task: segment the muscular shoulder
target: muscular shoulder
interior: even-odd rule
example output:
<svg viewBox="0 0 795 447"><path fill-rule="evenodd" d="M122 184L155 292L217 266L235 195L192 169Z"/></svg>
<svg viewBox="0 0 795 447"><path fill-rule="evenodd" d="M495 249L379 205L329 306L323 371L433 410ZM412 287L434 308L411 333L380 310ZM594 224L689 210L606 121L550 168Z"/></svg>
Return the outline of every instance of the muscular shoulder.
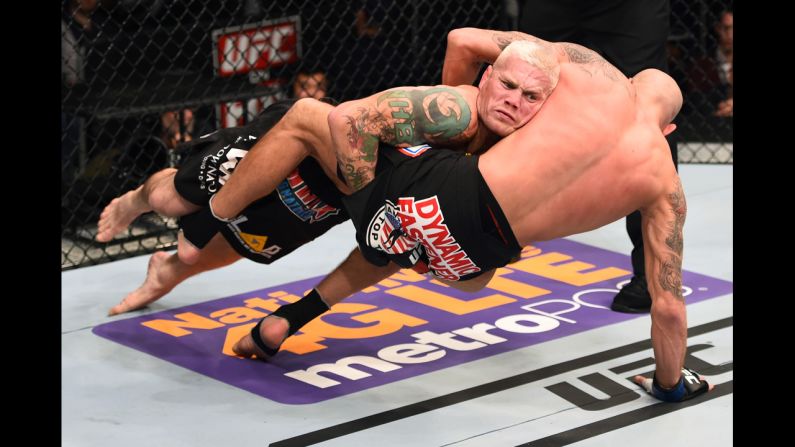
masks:
<svg viewBox="0 0 795 447"><path fill-rule="evenodd" d="M458 86L438 85L434 86L399 87L390 89L376 95L379 106L396 107L401 107L411 112L420 111L431 114L437 110L454 112L458 115L464 115L475 113L478 90L475 86L462 85Z"/></svg>
<svg viewBox="0 0 795 447"><path fill-rule="evenodd" d="M406 143L415 144L424 142L442 144L457 144L471 138L477 125L477 111L476 106L477 88L470 86L454 86L438 85L422 87L401 87L388 90L377 96L378 108L389 117L410 127L403 130L412 134L413 138L407 139Z"/></svg>
<svg viewBox="0 0 795 447"><path fill-rule="evenodd" d="M565 42L558 44L557 49L565 54L565 60L576 65L581 69L594 76L604 76L612 81L617 82L628 79L615 67L596 52L585 47L577 44Z"/></svg>
<svg viewBox="0 0 795 447"><path fill-rule="evenodd" d="M645 208L646 213L672 213L684 217L686 214L686 202L684 192L680 178L670 158L670 154L659 151L652 158L649 162L650 165L655 165L655 169L649 169L645 179L646 187L649 195L646 206L640 208L643 212ZM665 157L656 158L661 155Z"/></svg>
<svg viewBox="0 0 795 447"><path fill-rule="evenodd" d="M628 78L617 79L596 73L593 69L585 68L581 65L569 63L561 64L560 80L556 89L559 97L563 96L567 98L566 107L580 115L585 114L600 122L605 126L623 128L635 117L635 101ZM605 120L606 113L610 116L611 120ZM543 107L548 107L552 104L547 104Z"/></svg>

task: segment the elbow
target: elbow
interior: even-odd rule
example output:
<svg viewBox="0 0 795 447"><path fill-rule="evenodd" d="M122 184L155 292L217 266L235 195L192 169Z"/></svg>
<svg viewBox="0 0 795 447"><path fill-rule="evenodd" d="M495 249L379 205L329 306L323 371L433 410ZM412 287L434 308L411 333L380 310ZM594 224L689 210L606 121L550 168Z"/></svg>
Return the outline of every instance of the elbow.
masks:
<svg viewBox="0 0 795 447"><path fill-rule="evenodd" d="M468 42L468 38L472 33L473 28L458 28L452 30L448 32L447 39L447 44L448 52L451 48L460 50L465 49Z"/></svg>
<svg viewBox="0 0 795 447"><path fill-rule="evenodd" d="M447 37L447 43L448 47L454 46L459 44L463 38L463 34L467 28L458 28L452 30L448 32Z"/></svg>

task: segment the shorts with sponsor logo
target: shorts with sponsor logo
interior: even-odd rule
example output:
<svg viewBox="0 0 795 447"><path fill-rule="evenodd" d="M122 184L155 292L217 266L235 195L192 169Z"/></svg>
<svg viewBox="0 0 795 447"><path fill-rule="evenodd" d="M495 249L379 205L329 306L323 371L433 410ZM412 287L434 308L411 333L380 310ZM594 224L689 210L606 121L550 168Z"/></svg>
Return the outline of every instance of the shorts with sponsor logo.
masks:
<svg viewBox="0 0 795 447"><path fill-rule="evenodd" d="M288 254L325 233L333 227L349 219L348 215L341 204L341 194L325 175L320 166L312 159L305 159L295 171L278 185L277 190L247 206L233 221L222 228L221 233L235 251L245 258L261 263L268 264ZM180 219L180 226L189 239L193 231L204 233L204 229L216 225L209 216L203 219Z"/></svg>
<svg viewBox="0 0 795 447"><path fill-rule="evenodd" d="M333 227L348 220L348 215L339 202L340 192L331 184L331 189L321 186L316 190L312 190L310 176L302 176L302 173L308 171L302 163L301 169L295 171L279 185L276 191L250 205L233 221L225 226L221 232L236 252L242 256L256 262L268 264L288 254L325 233ZM337 195L337 206L330 205L317 194L322 188L324 196ZM317 170L323 175L321 168L312 161Z"/></svg>
<svg viewBox="0 0 795 447"><path fill-rule="evenodd" d="M188 201L201 206L207 205L210 196L218 191L227 180L239 162L257 141L285 115L296 100L287 100L274 103L261 112L256 118L244 126L219 130L178 146L176 151L183 157L174 181L177 192Z"/></svg>
<svg viewBox="0 0 795 447"><path fill-rule="evenodd" d="M238 254L256 262L268 264L290 253L301 246L313 240L349 218L341 203L342 194L326 176L319 164L310 157L301 162L297 169L279 184L275 191L247 206L239 216L220 231ZM246 126L220 130L210 135L187 143L179 149L188 152L175 177L175 186L179 194L191 202L206 207L210 196L220 189L250 148L285 114L295 100L276 102L262 112L258 117ZM191 219L190 221L180 220L180 226L187 236L202 227L214 226L214 222Z"/></svg>
<svg viewBox="0 0 795 447"><path fill-rule="evenodd" d="M390 260L405 268L421 260L426 263L434 275L445 280L467 280L515 260L521 250L504 215L478 170L478 157L459 152L434 148L413 156L383 145L379 150L378 172L376 178L364 188L342 200L356 227L357 241L366 259L375 265L384 265Z"/></svg>

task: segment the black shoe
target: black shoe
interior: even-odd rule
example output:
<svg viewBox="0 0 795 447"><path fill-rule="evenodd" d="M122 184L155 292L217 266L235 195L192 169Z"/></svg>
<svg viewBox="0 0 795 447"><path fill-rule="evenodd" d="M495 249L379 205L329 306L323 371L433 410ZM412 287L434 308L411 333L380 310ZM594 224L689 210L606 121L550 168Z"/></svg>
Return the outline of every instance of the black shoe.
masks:
<svg viewBox="0 0 795 447"><path fill-rule="evenodd" d="M628 284L625 285L614 298L611 308L614 311L626 313L646 313L650 311L651 305L651 298L648 290L645 276L633 276Z"/></svg>

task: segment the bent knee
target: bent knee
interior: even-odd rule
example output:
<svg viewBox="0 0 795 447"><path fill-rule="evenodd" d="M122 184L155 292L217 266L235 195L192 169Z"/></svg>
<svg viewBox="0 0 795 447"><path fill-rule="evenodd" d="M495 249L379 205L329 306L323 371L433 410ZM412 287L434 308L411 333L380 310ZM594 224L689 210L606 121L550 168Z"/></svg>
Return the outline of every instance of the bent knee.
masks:
<svg viewBox="0 0 795 447"><path fill-rule="evenodd" d="M323 121L320 126L326 127L328 114L334 110L334 107L327 103L313 98L301 98L290 109L285 116L285 121L293 127L304 130L315 131L319 130L317 120Z"/></svg>

